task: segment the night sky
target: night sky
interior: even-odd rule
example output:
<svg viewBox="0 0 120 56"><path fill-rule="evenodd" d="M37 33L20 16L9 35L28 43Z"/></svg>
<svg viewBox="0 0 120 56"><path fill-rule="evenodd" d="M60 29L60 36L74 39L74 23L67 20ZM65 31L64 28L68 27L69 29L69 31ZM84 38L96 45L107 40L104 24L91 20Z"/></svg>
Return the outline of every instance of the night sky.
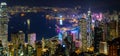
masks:
<svg viewBox="0 0 120 56"><path fill-rule="evenodd" d="M15 5L22 5L35 6L50 6L63 7L71 7L80 5L82 8L89 8L87 7L96 8L105 8L110 9L111 8L118 9L120 5L119 1L120 3L120 0L6 0L8 4L12 6Z"/></svg>

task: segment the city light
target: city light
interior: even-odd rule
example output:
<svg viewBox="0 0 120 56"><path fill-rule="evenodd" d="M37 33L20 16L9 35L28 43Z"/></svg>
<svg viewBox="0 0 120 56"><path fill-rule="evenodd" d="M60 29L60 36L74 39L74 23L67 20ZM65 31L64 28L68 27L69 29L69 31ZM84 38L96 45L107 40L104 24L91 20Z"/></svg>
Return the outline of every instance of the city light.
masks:
<svg viewBox="0 0 120 56"><path fill-rule="evenodd" d="M25 14L23 13L21 13L21 16L25 16Z"/></svg>
<svg viewBox="0 0 120 56"><path fill-rule="evenodd" d="M60 19L60 25L63 25L63 21L64 20Z"/></svg>
<svg viewBox="0 0 120 56"><path fill-rule="evenodd" d="M30 28L30 19L27 19L28 28Z"/></svg>
<svg viewBox="0 0 120 56"><path fill-rule="evenodd" d="M62 15L61 17L60 15L60 21L59 19L60 25L63 25Z"/></svg>
<svg viewBox="0 0 120 56"><path fill-rule="evenodd" d="M106 0L101 6L101 2L96 0L94 2L96 3L94 3L91 1L82 1L84 2L78 1L66 1L68 0L61 2L60 0L54 1L41 1L43 0L37 1L38 0L34 1L34 2L29 0L29 2L25 1L24 0L24 4L19 1L11 1L1 2L0 5L0 56L87 56L85 55L90 56L119 56L120 54L120 19L119 15L120 17L119 9L118 9L115 6L114 8L112 7L120 3L114 1L114 2L111 3L111 1L107 2ZM115 11L112 9L117 9L116 11ZM30 3L31 1L34 3ZM74 3L77 2L76 4ZM36 4L38 3L39 5ZM76 6L77 4L77 8ZM89 10L88 8L89 6Z"/></svg>
<svg viewBox="0 0 120 56"><path fill-rule="evenodd" d="M7 3L5 2L1 2L1 5L7 5Z"/></svg>

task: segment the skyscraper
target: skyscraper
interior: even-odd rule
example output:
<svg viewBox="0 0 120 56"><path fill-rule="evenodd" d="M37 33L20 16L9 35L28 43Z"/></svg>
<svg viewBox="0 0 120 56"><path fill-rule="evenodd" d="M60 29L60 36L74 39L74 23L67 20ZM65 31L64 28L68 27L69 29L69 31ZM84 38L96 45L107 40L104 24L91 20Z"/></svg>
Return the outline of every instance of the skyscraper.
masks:
<svg viewBox="0 0 120 56"><path fill-rule="evenodd" d="M85 18L81 18L80 21L79 25L81 30L80 29L82 43L82 48L81 48L83 52L86 52L87 50L88 45L87 44L87 22Z"/></svg>
<svg viewBox="0 0 120 56"><path fill-rule="evenodd" d="M13 44L13 46L16 50L18 47L19 43L17 33L15 34L11 34L11 41Z"/></svg>
<svg viewBox="0 0 120 56"><path fill-rule="evenodd" d="M100 41L102 41L103 40L102 35L103 31L102 28L98 27L93 28L95 29L94 32L94 52L99 52L99 45Z"/></svg>
<svg viewBox="0 0 120 56"><path fill-rule="evenodd" d="M25 42L25 33L23 31L19 31L18 35L19 41L18 39L19 43L20 44L24 44Z"/></svg>
<svg viewBox="0 0 120 56"><path fill-rule="evenodd" d="M35 45L36 37L36 33L31 33L29 34L28 35L28 44L32 45L35 49Z"/></svg>
<svg viewBox="0 0 120 56"><path fill-rule="evenodd" d="M7 41L8 37L8 21L9 21L7 13L7 3L3 2L0 4L0 40L2 40L3 47L6 47L7 45L7 43L8 39Z"/></svg>

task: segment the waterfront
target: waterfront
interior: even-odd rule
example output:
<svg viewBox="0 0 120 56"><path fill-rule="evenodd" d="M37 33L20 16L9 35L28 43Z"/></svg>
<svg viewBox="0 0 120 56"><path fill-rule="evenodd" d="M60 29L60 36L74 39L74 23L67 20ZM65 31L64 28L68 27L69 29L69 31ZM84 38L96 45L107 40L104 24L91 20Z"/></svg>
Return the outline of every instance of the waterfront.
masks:
<svg viewBox="0 0 120 56"><path fill-rule="evenodd" d="M120 50L120 41L119 43L120 37L120 11L114 11L116 10L111 11L107 10L105 12L101 11L98 12L94 11L90 8L86 9L82 9L80 6L68 8L67 7L63 8L59 7L40 7L18 6L8 7L6 2L1 2L0 7L0 55L3 56L97 56L119 56Z"/></svg>

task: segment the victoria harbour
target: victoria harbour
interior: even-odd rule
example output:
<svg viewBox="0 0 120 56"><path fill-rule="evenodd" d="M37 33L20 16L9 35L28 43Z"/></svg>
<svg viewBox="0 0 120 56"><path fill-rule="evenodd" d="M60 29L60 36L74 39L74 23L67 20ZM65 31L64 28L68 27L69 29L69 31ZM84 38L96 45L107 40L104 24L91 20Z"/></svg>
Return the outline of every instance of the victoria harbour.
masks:
<svg viewBox="0 0 120 56"><path fill-rule="evenodd" d="M120 56L120 10L119 5L120 7L120 1L116 0L112 1L113 0L90 0L92 1L84 0L36 0L10 0L0 0L0 56Z"/></svg>

